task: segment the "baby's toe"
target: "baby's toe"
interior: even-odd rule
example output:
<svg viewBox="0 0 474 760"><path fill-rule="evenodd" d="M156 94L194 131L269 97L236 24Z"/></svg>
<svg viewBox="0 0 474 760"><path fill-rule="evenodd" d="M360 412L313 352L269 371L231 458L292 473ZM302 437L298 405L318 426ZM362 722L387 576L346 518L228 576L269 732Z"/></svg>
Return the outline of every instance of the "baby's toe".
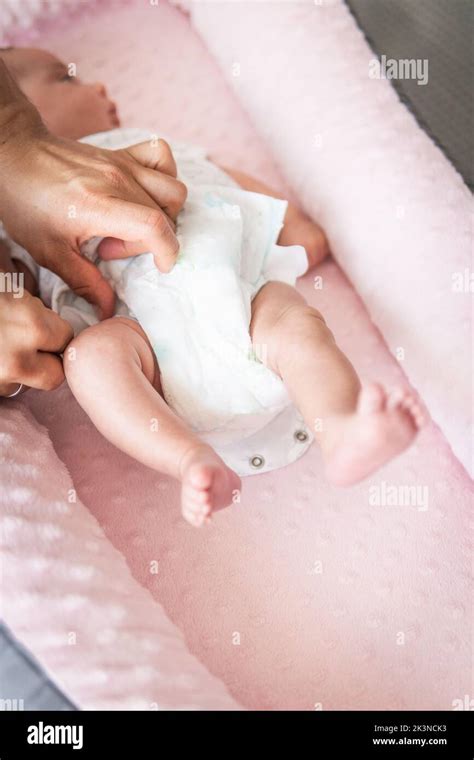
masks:
<svg viewBox="0 0 474 760"><path fill-rule="evenodd" d="M414 421L418 428L421 428L426 422L426 416L422 407L420 403L413 397L406 406L407 410L411 415Z"/></svg>
<svg viewBox="0 0 474 760"><path fill-rule="evenodd" d="M186 521L195 527L199 527L203 522L204 518L201 516L196 514L191 510L187 509L183 509L183 516Z"/></svg>
<svg viewBox="0 0 474 760"><path fill-rule="evenodd" d="M193 499L189 499L187 503L189 509L195 514L204 516L208 514L211 510L210 499L205 502L200 502Z"/></svg>
<svg viewBox="0 0 474 760"><path fill-rule="evenodd" d="M182 491L182 511L185 518L194 525L201 524L211 511L211 506L210 502L211 498L210 494L206 491L197 490L188 484L183 484Z"/></svg>
<svg viewBox="0 0 474 760"><path fill-rule="evenodd" d="M190 485L197 489L202 490L209 488L212 484L213 478L213 469L209 466L199 464L190 468L188 475L188 481Z"/></svg>
<svg viewBox="0 0 474 760"><path fill-rule="evenodd" d="M397 407L401 413L408 417L416 428L419 429L425 424L426 418L422 406L415 396L411 392L407 391L403 395L399 401Z"/></svg>
<svg viewBox="0 0 474 760"><path fill-rule="evenodd" d="M209 518L210 510L208 505L204 506L191 502L187 502L183 507L183 516L190 522L194 525L201 525L208 516Z"/></svg>
<svg viewBox="0 0 474 760"><path fill-rule="evenodd" d="M405 402L407 397L407 393L404 389L400 388L395 388L389 393L387 401L387 411L393 411L403 406Z"/></svg>
<svg viewBox="0 0 474 760"><path fill-rule="evenodd" d="M189 501L197 505L202 505L206 504L209 500L209 494L206 489L202 489L196 488L189 484L183 484L183 497Z"/></svg>
<svg viewBox="0 0 474 760"><path fill-rule="evenodd" d="M386 395L382 386L376 383L372 383L362 388L359 395L358 404L358 411L362 414L372 414L382 412L385 405Z"/></svg>

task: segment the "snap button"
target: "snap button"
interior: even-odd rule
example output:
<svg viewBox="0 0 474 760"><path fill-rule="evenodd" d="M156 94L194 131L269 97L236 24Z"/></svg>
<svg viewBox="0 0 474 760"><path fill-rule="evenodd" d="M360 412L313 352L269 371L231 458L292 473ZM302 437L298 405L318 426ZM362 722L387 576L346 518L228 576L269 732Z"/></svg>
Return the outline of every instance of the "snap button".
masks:
<svg viewBox="0 0 474 760"><path fill-rule="evenodd" d="M265 461L263 457L260 455L255 455L250 459L250 463L252 467L256 468L260 468L264 465Z"/></svg>
<svg viewBox="0 0 474 760"><path fill-rule="evenodd" d="M294 437L297 441L301 442L305 442L308 438L308 435L306 431L302 430L298 430L294 432Z"/></svg>

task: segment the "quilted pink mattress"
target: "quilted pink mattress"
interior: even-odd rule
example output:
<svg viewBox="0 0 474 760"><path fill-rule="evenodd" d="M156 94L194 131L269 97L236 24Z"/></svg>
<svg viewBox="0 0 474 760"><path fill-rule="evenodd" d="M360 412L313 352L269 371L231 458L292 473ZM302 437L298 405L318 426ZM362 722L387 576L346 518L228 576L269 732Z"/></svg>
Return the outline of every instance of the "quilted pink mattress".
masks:
<svg viewBox="0 0 474 760"><path fill-rule="evenodd" d="M50 394L31 391L13 406L20 412L23 404L48 431L58 458L66 465L79 500L98 521L101 538L120 552L135 583L146 592L145 609L162 605L170 621L182 632L188 650L225 687L237 705L252 709L451 709L454 700L472 692L469 670L471 623L468 604L469 552L467 529L472 492L470 479L435 424L430 424L408 452L369 481L347 491L331 487L324 479L317 447L289 468L245 480L242 503L219 513L213 524L197 531L179 517L177 483L142 466L113 448L92 426L65 386ZM290 195L273 157L185 14L163 2L152 8L139 2L106 4L76 17L74 23L55 22L42 29L37 44L78 65L79 76L103 81L117 102L124 126L147 126L208 147L213 157L254 174ZM300 291L324 313L339 342L364 379L379 379L388 385L407 381L353 287L333 260L318 270L325 286L315 290L313 271L299 283ZM84 685L62 642L46 645L48 621L21 616L7 600L4 610L14 631L30 646L51 675L82 706L114 706L113 698L99 700L93 684ZM16 577L23 594L35 594L37 606L46 605L60 577L38 566L27 582ZM422 488L428 499L413 505L389 505L386 496L391 485ZM66 627L82 630L85 607L71 608ZM21 514L13 498L6 507L9 516ZM3 555L4 566L14 577L7 550ZM159 573L149 572L152 561L159 562ZM374 505L373 486L381 499ZM32 520L48 522L37 512ZM115 704L124 705L118 693Z"/></svg>

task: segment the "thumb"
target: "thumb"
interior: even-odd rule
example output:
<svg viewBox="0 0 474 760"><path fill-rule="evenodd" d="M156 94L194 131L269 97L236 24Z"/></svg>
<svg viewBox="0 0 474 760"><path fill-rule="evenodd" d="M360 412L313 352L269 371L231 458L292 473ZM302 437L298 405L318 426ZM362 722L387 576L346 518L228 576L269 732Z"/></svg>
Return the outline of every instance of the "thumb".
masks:
<svg viewBox="0 0 474 760"><path fill-rule="evenodd" d="M105 279L97 267L90 261L74 250L66 255L59 257L55 264L55 273L78 295L84 298L98 309L100 320L113 316L115 305L115 294L111 286Z"/></svg>

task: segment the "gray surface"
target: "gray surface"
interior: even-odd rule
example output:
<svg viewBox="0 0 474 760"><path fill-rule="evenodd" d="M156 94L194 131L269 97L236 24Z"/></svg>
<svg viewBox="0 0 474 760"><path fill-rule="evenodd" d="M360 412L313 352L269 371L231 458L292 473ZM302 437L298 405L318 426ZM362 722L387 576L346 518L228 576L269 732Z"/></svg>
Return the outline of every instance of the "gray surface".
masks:
<svg viewBox="0 0 474 760"><path fill-rule="evenodd" d="M419 85L413 80L390 80L403 100L408 105L420 124L443 150L471 188L473 181L473 138L474 134L472 93L474 75L472 38L474 5L473 0L346 0L372 48L377 54L398 60L405 59L428 59L429 78L427 85Z"/></svg>
<svg viewBox="0 0 474 760"><path fill-rule="evenodd" d="M470 186L472 186L472 140L474 132L472 120L472 89L473 71L471 42L473 5L472 0L348 0L349 5L376 54L398 59L414 58L429 59L429 82L424 87L411 80L392 81L401 96L417 117L420 124L439 144ZM4 626L0 625L0 699L22 699L24 709L63 710L76 709L48 679L34 660L14 639Z"/></svg>
<svg viewBox="0 0 474 760"><path fill-rule="evenodd" d="M7 628L0 622L0 701L0 709L49 710L59 711L76 710L75 706L53 685L33 658L13 637Z"/></svg>

